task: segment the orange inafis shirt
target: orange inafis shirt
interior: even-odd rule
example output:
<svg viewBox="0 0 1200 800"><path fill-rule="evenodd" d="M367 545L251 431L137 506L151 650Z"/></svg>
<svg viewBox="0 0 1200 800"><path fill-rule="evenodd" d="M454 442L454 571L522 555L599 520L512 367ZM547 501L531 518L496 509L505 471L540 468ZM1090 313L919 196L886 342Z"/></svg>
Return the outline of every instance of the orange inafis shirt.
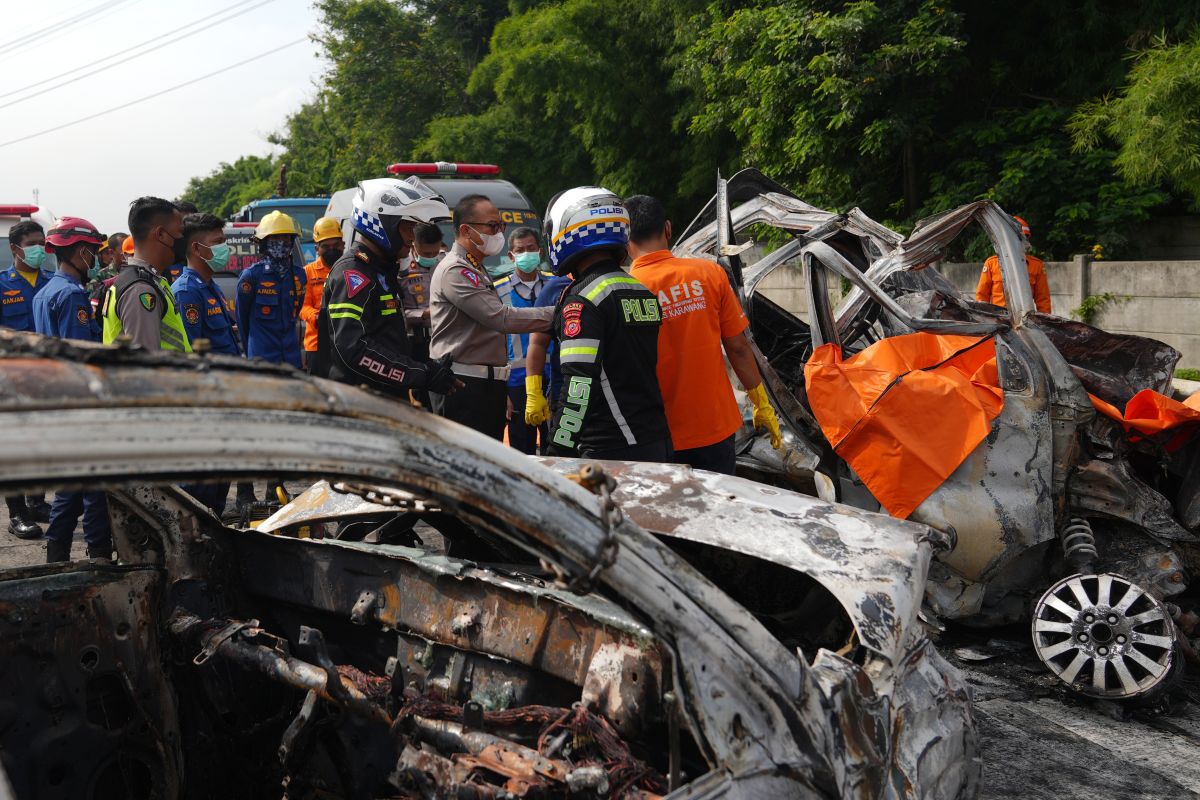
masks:
<svg viewBox="0 0 1200 800"><path fill-rule="evenodd" d="M732 435L743 423L726 369L721 339L741 334L749 323L723 269L715 263L703 260L676 258L666 249L641 256L632 262L631 273L658 297L662 312L662 324L659 332L657 374L675 450L685 450L714 444Z"/></svg>

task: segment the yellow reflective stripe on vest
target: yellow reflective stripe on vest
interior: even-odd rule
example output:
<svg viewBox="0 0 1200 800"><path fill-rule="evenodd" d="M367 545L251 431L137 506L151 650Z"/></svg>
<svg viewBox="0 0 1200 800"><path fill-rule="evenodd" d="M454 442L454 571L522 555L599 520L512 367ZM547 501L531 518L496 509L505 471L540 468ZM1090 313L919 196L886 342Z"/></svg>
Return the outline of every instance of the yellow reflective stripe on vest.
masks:
<svg viewBox="0 0 1200 800"><path fill-rule="evenodd" d="M327 306L329 311L344 310L349 310L357 312L361 314L364 310L365 307L350 303L332 303Z"/></svg>
<svg viewBox="0 0 1200 800"><path fill-rule="evenodd" d="M593 304L597 305L612 292L624 285L632 285L640 287L643 285L636 278L629 276L613 276L602 280L590 287L584 296Z"/></svg>

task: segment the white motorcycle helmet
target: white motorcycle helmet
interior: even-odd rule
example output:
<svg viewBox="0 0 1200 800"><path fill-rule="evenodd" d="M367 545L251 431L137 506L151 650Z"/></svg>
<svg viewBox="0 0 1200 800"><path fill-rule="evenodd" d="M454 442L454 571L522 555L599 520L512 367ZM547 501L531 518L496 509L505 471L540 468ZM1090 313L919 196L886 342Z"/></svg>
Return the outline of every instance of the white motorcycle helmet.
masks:
<svg viewBox="0 0 1200 800"><path fill-rule="evenodd" d="M399 252L402 243L398 231L398 224L402 221L421 223L435 223L451 219L450 211L444 199L419 179L412 177L405 180L383 178L367 180L360 183L353 202L352 227L393 257Z"/></svg>
<svg viewBox="0 0 1200 800"><path fill-rule="evenodd" d="M628 243L629 217L620 198L614 193L601 187L585 186L562 191L551 200L546 211L544 230L549 259L557 275L563 275L570 271L570 265L580 254L602 248L624 250Z"/></svg>

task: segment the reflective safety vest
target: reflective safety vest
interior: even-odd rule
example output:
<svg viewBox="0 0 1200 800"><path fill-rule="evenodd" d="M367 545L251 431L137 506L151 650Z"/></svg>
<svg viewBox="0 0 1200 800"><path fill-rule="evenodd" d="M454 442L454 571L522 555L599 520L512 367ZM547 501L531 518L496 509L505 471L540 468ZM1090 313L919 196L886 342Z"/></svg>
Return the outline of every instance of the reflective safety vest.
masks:
<svg viewBox="0 0 1200 800"><path fill-rule="evenodd" d="M106 344L112 344L122 335L124 328L118 313L119 302L128 290L139 284L147 284L155 291L163 308L159 323L159 343L162 350L191 353L192 349L174 297L166 280L144 268L130 266L120 272L116 280L106 293L102 311L102 341Z"/></svg>

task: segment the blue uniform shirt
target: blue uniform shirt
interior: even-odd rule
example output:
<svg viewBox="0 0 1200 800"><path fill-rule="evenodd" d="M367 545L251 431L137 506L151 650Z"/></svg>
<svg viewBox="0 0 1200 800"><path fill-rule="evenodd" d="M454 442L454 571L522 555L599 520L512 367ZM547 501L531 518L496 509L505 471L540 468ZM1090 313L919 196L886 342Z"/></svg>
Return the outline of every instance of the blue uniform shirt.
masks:
<svg viewBox="0 0 1200 800"><path fill-rule="evenodd" d="M535 307L556 306L561 298L565 289L571 284L572 279L567 276L549 278L544 284L534 304ZM552 338L547 351L547 363L550 369L549 396L552 408L561 395L562 377L557 355L556 341Z"/></svg>
<svg viewBox="0 0 1200 800"><path fill-rule="evenodd" d="M0 272L0 326L31 332L35 330L32 304L34 297L47 285L53 274L42 270L37 270L37 276L33 285L13 267Z"/></svg>
<svg viewBox="0 0 1200 800"><path fill-rule="evenodd" d="M35 331L41 334L70 339L78 339L101 342L101 324L95 317L89 296L80 281L73 276L66 274L60 270L51 277L43 289L37 292L32 305Z"/></svg>
<svg viewBox="0 0 1200 800"><path fill-rule="evenodd" d="M189 340L194 345L197 339L209 339L212 352L233 355L241 355L241 349L232 318L228 311L225 298L215 280L206 283L200 274L190 268L184 268L181 275L170 287L176 299Z"/></svg>
<svg viewBox="0 0 1200 800"><path fill-rule="evenodd" d="M247 267L240 276L235 302L239 328L248 358L258 357L274 363L287 363L301 369L301 346L297 323L307 277L302 268L293 265L277 271L265 259Z"/></svg>
<svg viewBox="0 0 1200 800"><path fill-rule="evenodd" d="M495 289L501 300L507 305L517 308L532 308L543 292L548 282L554 278L553 273L539 272L534 286L528 287L518 279L517 274L513 272L506 276L495 280ZM526 374L525 362L530 333L507 334L507 354L510 370L507 385L523 387ZM548 356L545 371L545 377L550 378L550 360Z"/></svg>

